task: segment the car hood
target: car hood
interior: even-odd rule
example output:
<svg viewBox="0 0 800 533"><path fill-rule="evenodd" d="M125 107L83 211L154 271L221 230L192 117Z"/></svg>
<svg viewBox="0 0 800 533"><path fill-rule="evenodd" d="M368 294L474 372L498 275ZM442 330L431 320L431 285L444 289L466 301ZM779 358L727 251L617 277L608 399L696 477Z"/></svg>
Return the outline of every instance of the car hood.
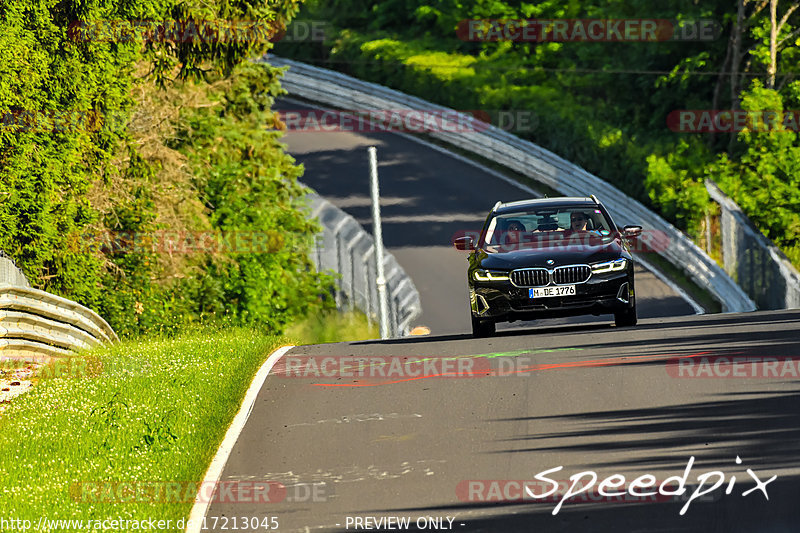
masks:
<svg viewBox="0 0 800 533"><path fill-rule="evenodd" d="M609 242L590 245L586 244L581 245L537 247L533 249L524 249L508 250L501 247L489 246L476 252L480 268L507 270L530 267L549 267L573 264L589 264L606 261L614 260L627 255L618 239L614 239ZM552 264L547 264L547 260L553 260Z"/></svg>

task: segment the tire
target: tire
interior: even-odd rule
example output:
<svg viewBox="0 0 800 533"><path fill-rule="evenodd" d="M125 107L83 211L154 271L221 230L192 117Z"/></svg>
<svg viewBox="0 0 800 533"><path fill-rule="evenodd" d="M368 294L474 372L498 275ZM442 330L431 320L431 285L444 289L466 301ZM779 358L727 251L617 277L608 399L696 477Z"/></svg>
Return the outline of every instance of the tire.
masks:
<svg viewBox="0 0 800 533"><path fill-rule="evenodd" d="M614 313L615 321L615 325L618 327L631 327L637 325L637 318L636 305L633 306L622 311Z"/></svg>
<svg viewBox="0 0 800 533"><path fill-rule="evenodd" d="M491 320L482 320L472 317L472 327L473 337L478 338L482 338L489 337L495 334L496 330L495 323Z"/></svg>

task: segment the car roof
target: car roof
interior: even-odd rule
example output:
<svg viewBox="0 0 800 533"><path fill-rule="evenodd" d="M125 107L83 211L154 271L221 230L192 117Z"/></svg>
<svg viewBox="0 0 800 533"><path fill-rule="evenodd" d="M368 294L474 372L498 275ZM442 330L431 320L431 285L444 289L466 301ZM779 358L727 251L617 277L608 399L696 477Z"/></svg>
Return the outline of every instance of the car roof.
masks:
<svg viewBox="0 0 800 533"><path fill-rule="evenodd" d="M523 211L529 208L541 208L583 205L588 206L595 206L599 203L592 198L586 197L557 197L553 198L545 198L533 199L504 203L498 203L493 210L493 213L498 214L510 213Z"/></svg>

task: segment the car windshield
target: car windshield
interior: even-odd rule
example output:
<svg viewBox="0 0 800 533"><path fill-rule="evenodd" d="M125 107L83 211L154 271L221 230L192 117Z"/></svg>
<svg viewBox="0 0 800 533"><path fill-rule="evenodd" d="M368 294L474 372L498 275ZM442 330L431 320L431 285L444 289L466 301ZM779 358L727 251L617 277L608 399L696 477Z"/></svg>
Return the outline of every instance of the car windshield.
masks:
<svg viewBox="0 0 800 533"><path fill-rule="evenodd" d="M600 209L594 206L572 206L552 207L501 214L491 218L483 242L488 251L508 251L516 249L569 244L578 245L598 245L609 239L611 225Z"/></svg>

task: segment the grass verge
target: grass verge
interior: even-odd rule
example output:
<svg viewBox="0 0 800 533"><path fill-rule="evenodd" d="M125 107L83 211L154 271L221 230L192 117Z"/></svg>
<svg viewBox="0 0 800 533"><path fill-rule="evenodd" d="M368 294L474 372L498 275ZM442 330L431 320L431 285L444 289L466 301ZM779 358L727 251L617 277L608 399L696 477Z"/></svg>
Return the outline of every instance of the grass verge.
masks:
<svg viewBox="0 0 800 533"><path fill-rule="evenodd" d="M683 271L662 257L655 253L649 253L645 259L650 263L668 278L685 291L697 303L705 309L706 313L718 313L722 312L722 305L710 292L702 288L696 283Z"/></svg>
<svg viewBox="0 0 800 533"><path fill-rule="evenodd" d="M311 316L302 322L290 327L286 334L292 344L299 345L363 340L380 338L378 324L369 322L364 314L354 311L343 313L331 311Z"/></svg>
<svg viewBox="0 0 800 533"><path fill-rule="evenodd" d="M0 420L0 476L3 480L0 516L32 520L35 525L41 515L51 519L173 519L173 523L189 515L194 495L167 502L151 490L142 498L120 483L200 482L257 370L274 349L287 342L281 337L267 336L255 330L234 329L218 330L204 329L170 339L126 341L110 348L86 352L93 364L73 366L95 371L42 380L34 389L12 402ZM98 372L97 361L103 366Z"/></svg>

